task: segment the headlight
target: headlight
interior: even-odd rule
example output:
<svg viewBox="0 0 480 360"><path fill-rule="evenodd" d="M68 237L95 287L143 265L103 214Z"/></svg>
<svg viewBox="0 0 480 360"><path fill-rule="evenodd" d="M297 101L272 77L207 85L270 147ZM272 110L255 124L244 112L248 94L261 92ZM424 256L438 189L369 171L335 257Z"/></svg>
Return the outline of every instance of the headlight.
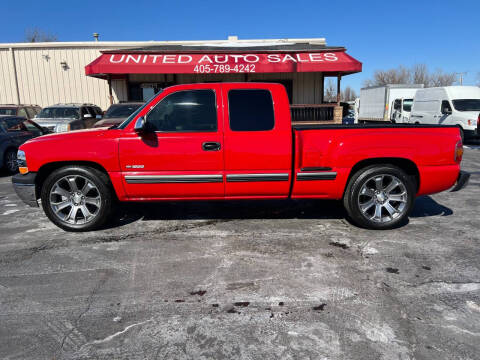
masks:
<svg viewBox="0 0 480 360"><path fill-rule="evenodd" d="M28 173L28 169L27 165L25 152L21 150L18 150L17 153L17 162L19 170L20 174L24 174Z"/></svg>
<svg viewBox="0 0 480 360"><path fill-rule="evenodd" d="M65 132L70 131L70 124L57 124L55 128L55 132Z"/></svg>

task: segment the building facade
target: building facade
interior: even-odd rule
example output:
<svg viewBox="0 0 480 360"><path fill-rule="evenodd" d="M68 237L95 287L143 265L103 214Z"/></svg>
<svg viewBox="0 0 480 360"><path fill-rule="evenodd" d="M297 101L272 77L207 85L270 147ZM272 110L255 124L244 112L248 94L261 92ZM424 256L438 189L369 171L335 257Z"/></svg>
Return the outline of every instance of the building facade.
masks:
<svg viewBox="0 0 480 360"><path fill-rule="evenodd" d="M176 84L201 82L250 81L280 82L286 87L292 105L299 107L309 105L313 108L326 105L323 98L325 77L336 77L339 89L341 76L361 71L361 64L346 53L345 48L327 46L324 38L300 39L238 40L235 36L225 40L201 41L102 42L30 43L0 44L0 104L37 104L43 107L57 103L82 102L99 105L104 110L112 103L123 101L146 101L163 87Z"/></svg>

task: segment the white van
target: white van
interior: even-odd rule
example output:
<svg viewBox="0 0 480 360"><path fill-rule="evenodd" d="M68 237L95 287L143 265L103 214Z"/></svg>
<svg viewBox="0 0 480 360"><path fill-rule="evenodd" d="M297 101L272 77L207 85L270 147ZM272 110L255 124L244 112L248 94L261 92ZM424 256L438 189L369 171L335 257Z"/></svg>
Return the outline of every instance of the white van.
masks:
<svg viewBox="0 0 480 360"><path fill-rule="evenodd" d="M473 86L450 86L444 87L419 89L415 94L409 123L423 124L458 125L461 130L462 139L464 138L480 137L480 88Z"/></svg>

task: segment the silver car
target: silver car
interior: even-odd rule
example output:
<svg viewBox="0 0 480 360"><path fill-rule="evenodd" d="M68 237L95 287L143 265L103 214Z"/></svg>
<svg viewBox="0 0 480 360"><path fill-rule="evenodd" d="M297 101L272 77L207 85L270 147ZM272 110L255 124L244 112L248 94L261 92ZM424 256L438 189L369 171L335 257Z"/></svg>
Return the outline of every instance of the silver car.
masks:
<svg viewBox="0 0 480 360"><path fill-rule="evenodd" d="M70 103L68 104L58 104L43 108L41 112L35 117L35 122L53 132L64 132L72 130L84 129L92 127L95 122L102 118L102 110L97 106L93 104L86 104Z"/></svg>

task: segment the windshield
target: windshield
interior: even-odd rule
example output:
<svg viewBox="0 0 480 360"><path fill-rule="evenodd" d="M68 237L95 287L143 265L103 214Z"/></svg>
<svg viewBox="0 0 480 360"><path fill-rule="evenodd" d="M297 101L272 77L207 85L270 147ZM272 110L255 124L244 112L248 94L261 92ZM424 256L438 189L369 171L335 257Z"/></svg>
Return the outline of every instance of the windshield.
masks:
<svg viewBox="0 0 480 360"><path fill-rule="evenodd" d="M16 109L14 108L0 108L0 115L16 115Z"/></svg>
<svg viewBox="0 0 480 360"><path fill-rule="evenodd" d="M403 111L410 112L412 107L413 101L413 99L404 99L403 102Z"/></svg>
<svg viewBox="0 0 480 360"><path fill-rule="evenodd" d="M79 113L79 109L77 108L61 107L50 107L48 108L44 108L37 116L37 118L59 118L78 119L80 118Z"/></svg>
<svg viewBox="0 0 480 360"><path fill-rule="evenodd" d="M453 104L454 108L458 111L480 111L480 99L459 99L451 101L453 102Z"/></svg>
<svg viewBox="0 0 480 360"><path fill-rule="evenodd" d="M142 105L140 104L124 104L120 105L112 105L107 111L104 116L104 118L118 118L127 117L130 115Z"/></svg>

